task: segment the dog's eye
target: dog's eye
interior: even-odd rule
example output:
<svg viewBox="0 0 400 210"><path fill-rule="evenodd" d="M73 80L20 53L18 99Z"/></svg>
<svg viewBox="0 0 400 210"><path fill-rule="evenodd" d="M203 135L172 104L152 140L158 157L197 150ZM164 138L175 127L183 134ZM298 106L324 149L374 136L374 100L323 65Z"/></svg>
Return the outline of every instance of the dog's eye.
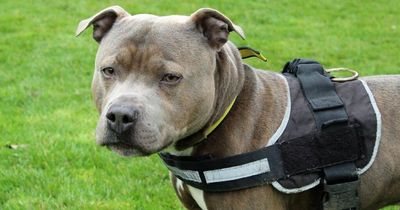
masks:
<svg viewBox="0 0 400 210"><path fill-rule="evenodd" d="M107 78L110 78L114 76L115 72L115 71L114 69L110 67L105 67L107 68L103 68L101 71L103 75Z"/></svg>
<svg viewBox="0 0 400 210"><path fill-rule="evenodd" d="M179 83L183 77L181 76L183 75L177 74L168 73L164 75L161 81L163 83L172 85L175 84Z"/></svg>

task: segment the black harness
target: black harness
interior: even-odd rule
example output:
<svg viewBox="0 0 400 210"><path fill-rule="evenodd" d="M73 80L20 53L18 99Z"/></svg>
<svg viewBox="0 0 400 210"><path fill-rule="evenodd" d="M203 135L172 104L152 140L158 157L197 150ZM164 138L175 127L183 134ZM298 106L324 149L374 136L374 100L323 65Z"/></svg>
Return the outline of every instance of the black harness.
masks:
<svg viewBox="0 0 400 210"><path fill-rule="evenodd" d="M337 91L343 83L333 83L330 76L318 62L304 59L296 59L284 65L283 74L289 82L289 89L296 89L290 94L301 95L300 99L292 99L292 109L303 105L309 114L304 117L290 116L289 123L284 132L277 141L273 144L252 152L218 159L214 159L208 156L197 157L177 156L165 153L159 154L170 171L185 183L205 191L220 192L238 190L271 183L280 187L289 191L294 188L296 193L309 189L319 183L322 177L326 195L324 205L324 209L335 209L358 208L357 188L360 171L369 164L374 157L377 123L377 117L373 111L373 107L369 101L369 106L365 108L370 113L367 117L356 114L348 107L358 101L357 96L353 101L343 100L348 97ZM303 133L297 134L289 133L298 128L303 128L305 123L308 128L303 129ZM360 81L348 82L352 88L363 86ZM366 89L359 97L364 100L369 97ZM300 120L300 125L294 122Z"/></svg>

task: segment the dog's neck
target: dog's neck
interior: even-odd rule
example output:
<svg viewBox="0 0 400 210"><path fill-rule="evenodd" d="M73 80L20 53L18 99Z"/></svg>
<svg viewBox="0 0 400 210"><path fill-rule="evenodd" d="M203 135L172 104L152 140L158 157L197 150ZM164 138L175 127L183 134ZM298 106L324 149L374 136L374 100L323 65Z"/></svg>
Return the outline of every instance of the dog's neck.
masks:
<svg viewBox="0 0 400 210"><path fill-rule="evenodd" d="M193 156L209 155L215 158L220 158L244 153L256 150L266 146L269 140L279 127L285 115L287 103L287 85L284 78L276 73L260 71L253 69L245 64L242 65L245 67L245 80L244 85L235 103L230 112L224 120L213 133L210 134L205 140L193 147L191 154Z"/></svg>
<svg viewBox="0 0 400 210"><path fill-rule="evenodd" d="M241 57L236 47L229 41L220 51L216 53L216 64L217 62L214 78L215 76L215 85L216 89L215 92L214 111L209 120L202 129L195 133L180 140L176 143L172 152L176 155L186 155L190 154L191 148L207 138L210 133L219 126L224 119L229 113L230 109L234 106L235 101L237 97L242 90L245 78Z"/></svg>
<svg viewBox="0 0 400 210"><path fill-rule="evenodd" d="M243 63L240 55L235 45L229 41L216 56L217 61L217 65L215 73L216 100L214 104L214 112L208 123L201 130L177 142L174 149L167 151L174 155L188 155L197 156L201 155L224 156L238 154L258 149L266 145L269 139L278 128L285 112L287 101L287 85L284 78L276 73L256 70L249 66ZM231 103L236 98L237 98L228 114L213 132L204 139L204 131L214 124L224 113ZM179 142L185 146L178 148Z"/></svg>

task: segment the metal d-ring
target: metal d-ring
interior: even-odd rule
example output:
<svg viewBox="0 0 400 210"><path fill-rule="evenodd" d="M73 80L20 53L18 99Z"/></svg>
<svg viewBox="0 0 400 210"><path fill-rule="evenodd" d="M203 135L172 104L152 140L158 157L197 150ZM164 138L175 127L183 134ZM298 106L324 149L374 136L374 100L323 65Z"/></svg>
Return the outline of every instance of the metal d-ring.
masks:
<svg viewBox="0 0 400 210"><path fill-rule="evenodd" d="M326 69L326 72L330 73L333 72L347 72L345 71L352 73L353 75L349 77L337 78L331 78L332 81L337 82L342 82L354 80L358 78L359 76L358 72L354 70L347 68L332 68L330 69Z"/></svg>

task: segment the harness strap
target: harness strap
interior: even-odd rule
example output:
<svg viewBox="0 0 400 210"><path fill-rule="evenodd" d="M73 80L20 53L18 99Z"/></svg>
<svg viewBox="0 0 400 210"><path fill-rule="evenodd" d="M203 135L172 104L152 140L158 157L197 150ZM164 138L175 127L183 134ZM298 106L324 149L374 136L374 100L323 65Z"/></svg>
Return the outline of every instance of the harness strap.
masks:
<svg viewBox="0 0 400 210"><path fill-rule="evenodd" d="M276 144L251 152L228 157L215 159L208 156L197 157L185 156L176 156L165 153L159 153L161 158L172 173L186 183L201 190L208 191L217 192L238 190L270 183L274 181L285 179L293 175L301 173L320 172L325 167L346 162L351 162L359 158L359 153L353 153L358 150L359 138L355 127L330 126L324 131L293 139L284 143ZM343 154L346 154L344 159Z"/></svg>
<svg viewBox="0 0 400 210"><path fill-rule="evenodd" d="M242 189L270 183L274 180L284 177L284 173L279 151L278 144L252 152L218 159L212 159L208 156L197 157L185 156L176 156L165 153L159 153L159 155L172 173L187 184L205 191L216 192L230 191Z"/></svg>
<svg viewBox="0 0 400 210"><path fill-rule="evenodd" d="M284 66L283 73L291 73L297 77L301 85L303 92L313 111L316 123L319 129L330 124L338 122L348 122L348 117L344 107L344 104L338 96L329 76L318 62L305 59L294 59L293 61L289 62Z"/></svg>

